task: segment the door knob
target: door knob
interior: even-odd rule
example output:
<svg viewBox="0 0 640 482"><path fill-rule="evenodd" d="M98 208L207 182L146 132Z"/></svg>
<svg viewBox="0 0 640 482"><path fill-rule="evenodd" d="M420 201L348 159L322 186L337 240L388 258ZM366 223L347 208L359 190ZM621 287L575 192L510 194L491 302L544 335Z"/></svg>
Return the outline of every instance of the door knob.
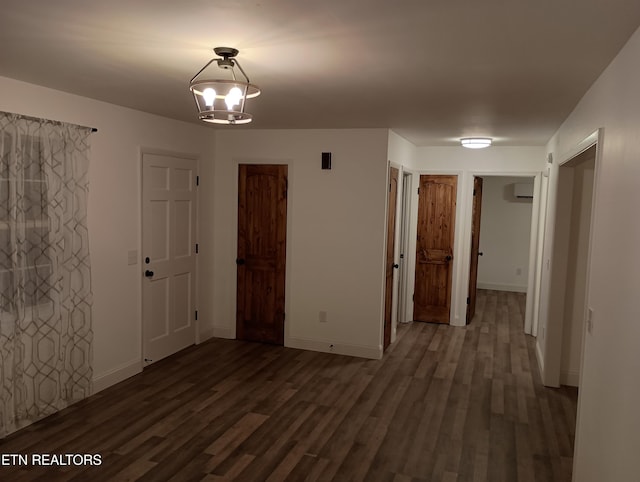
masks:
<svg viewBox="0 0 640 482"><path fill-rule="evenodd" d="M447 255L445 259L448 261L451 261L452 260L452 256L451 255Z"/></svg>
<svg viewBox="0 0 640 482"><path fill-rule="evenodd" d="M478 252L478 256L483 256L483 252Z"/></svg>
<svg viewBox="0 0 640 482"><path fill-rule="evenodd" d="M398 269L399 268L399 264L393 264L393 268Z"/></svg>
<svg viewBox="0 0 640 482"><path fill-rule="evenodd" d="M236 264L239 265L243 265L245 264L245 260L241 258L237 258L239 259L236 259Z"/></svg>
<svg viewBox="0 0 640 482"><path fill-rule="evenodd" d="M154 272L150 270L146 270L145 273L145 277L148 277L149 278L154 276Z"/></svg>

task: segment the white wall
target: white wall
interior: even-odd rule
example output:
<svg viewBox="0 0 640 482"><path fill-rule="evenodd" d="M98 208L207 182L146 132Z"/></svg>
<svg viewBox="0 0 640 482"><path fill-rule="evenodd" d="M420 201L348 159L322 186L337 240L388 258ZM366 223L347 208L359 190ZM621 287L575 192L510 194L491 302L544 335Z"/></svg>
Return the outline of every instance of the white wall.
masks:
<svg viewBox="0 0 640 482"><path fill-rule="evenodd" d="M493 176L483 176L483 183L480 240L480 251L484 253L478 260L478 288L520 292L526 293L527 289L529 262L529 251L533 200L516 198L513 191L514 183L534 183L532 178Z"/></svg>
<svg viewBox="0 0 640 482"><path fill-rule="evenodd" d="M393 131L389 129L388 134L388 160L396 164L411 168L415 165L417 147Z"/></svg>
<svg viewBox="0 0 640 482"><path fill-rule="evenodd" d="M99 131L91 136L89 202L88 219L92 269L94 348L94 373L95 389L100 390L140 371L142 367L141 358L141 293L142 267L140 263L141 233L140 205L141 201L140 182L141 148L151 148L199 156L201 163L212 163L213 147L213 135L211 130L199 126L176 121L5 78L0 78L0 110L94 127ZM138 264L129 267L127 256L129 250L138 250ZM203 326L203 331L212 331Z"/></svg>
<svg viewBox="0 0 640 482"><path fill-rule="evenodd" d="M636 31L624 48L591 88L549 143L547 148L559 160L599 127L604 127L604 140L599 146L599 157L596 162L592 240L588 281L587 303L594 311L594 331L585 335L583 363L581 368L574 470L574 480L581 482L621 482L638 479L638 448L640 444L640 417L637 410L640 405L640 310L637 299L640 291L640 224L637 219L640 202L640 146L638 142L640 121L640 31ZM549 199L549 209L556 208L553 194ZM551 248L548 244L545 248L545 262L549 257ZM557 176L557 164L553 165L551 176Z"/></svg>
<svg viewBox="0 0 640 482"><path fill-rule="evenodd" d="M474 150L458 147L417 147L416 152L416 159L412 167L414 174L412 192L414 197L411 215L411 232L409 238L413 243L409 251L408 268L410 275L409 286L413 286L415 281L415 248L417 213L417 188L419 181L419 174L458 174L458 192L454 250L454 271L453 275L451 324L461 326L465 324L466 308L466 300L468 291L473 183L473 175L501 175L517 177L529 177L539 175L546 165L544 147L494 147L486 149ZM410 290L407 302L409 313L413 308L410 299Z"/></svg>
<svg viewBox="0 0 640 482"><path fill-rule="evenodd" d="M237 222L237 167L239 163L287 163L289 187L288 204L285 345L294 347L376 358L381 357L387 184L388 131L384 129L345 130L220 130L216 136L216 160L214 172L206 174L215 176L214 228L211 233L215 251L213 265L204 269L212 270L215 276L213 295L209 303L214 313L214 333L218 336L235 337ZM321 152L332 151L332 170L321 170ZM319 323L319 311L327 311L327 323Z"/></svg>

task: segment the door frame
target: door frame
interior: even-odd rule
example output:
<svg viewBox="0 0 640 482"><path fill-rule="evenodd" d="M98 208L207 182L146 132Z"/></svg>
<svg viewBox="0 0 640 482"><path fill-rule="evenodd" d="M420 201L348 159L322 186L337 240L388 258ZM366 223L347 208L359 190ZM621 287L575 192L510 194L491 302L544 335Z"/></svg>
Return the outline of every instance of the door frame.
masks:
<svg viewBox="0 0 640 482"><path fill-rule="evenodd" d="M590 278L594 228L597 221L596 212L598 186L600 175L604 129L599 128L571 149L564 153L552 167L549 184L548 216L545 237L547 241L544 251L545 268L543 276L545 283L541 298L540 313L543 328L542 337L538 338L537 355L542 381L545 386L556 387L560 385L562 342L564 323L563 315L557 318L555 323L549 323L553 304L554 310L560 307L562 314L564 311L563 289L553 289L557 282L563 284L567 275L566 267L559 266L553 261L556 253L563 241L561 234L556 233L556 220L562 207L558 201L560 169L582 153L595 146L594 174L585 278L585 317L590 303ZM586 322L583 327L580 361L579 387L582 383L584 363L584 352L589 332L586 330ZM578 395L578 414L580 406L580 389Z"/></svg>
<svg viewBox="0 0 640 482"><path fill-rule="evenodd" d="M392 161L387 161L387 170L386 185L388 186L390 182L390 168L394 168L398 169L398 182L396 194L396 207L394 233L394 251L393 255L394 263L400 265L400 257L401 248L400 246L402 221L403 211L402 213L404 195L403 188L403 183L405 168L403 165ZM392 292L390 347L396 341L399 306L405 304L399 299L400 289L400 282L399 269L395 269L393 273ZM380 348L384 351L385 304L383 300L382 325ZM388 205L388 195L385 206L386 219L388 219L389 203ZM384 248L385 258L385 274L386 272L386 258L387 238L385 234L385 244ZM387 224L385 221L385 232Z"/></svg>
<svg viewBox="0 0 640 482"><path fill-rule="evenodd" d="M398 262L400 266L398 276L398 295L397 293L398 304L396 312L397 319L396 323L406 323L410 322L412 317L407 316L408 311L407 306L407 293L413 290L409 284L409 254L411 250L410 235L410 223L412 202L411 189L413 178L413 172L403 167L401 184L402 194L399 199L401 206L399 225ZM400 258L400 254L404 254L404 258Z"/></svg>
<svg viewBox="0 0 640 482"><path fill-rule="evenodd" d="M480 232L482 215L482 195L484 182L484 178L480 176L473 176L473 186L471 218L471 227L472 225L470 240L471 244L469 274L469 288L467 294L467 304L466 325L470 324L475 314L476 304L478 265L479 261L478 257L483 254L480 250ZM475 292L471 292L471 285L472 279ZM475 271L474 278L470 275ZM478 181L479 193L476 184ZM478 206L475 205L479 198ZM473 305L473 312L470 311ZM474 234L474 226L476 230Z"/></svg>
<svg viewBox="0 0 640 482"><path fill-rule="evenodd" d="M197 154L181 152L143 146L139 150L137 169L137 184L139 188L138 203L137 209L138 215L138 231L137 256L136 262L133 266L137 267L139 271L139 278L137 298L138 302L139 323L140 369L145 368L144 353L144 339L143 306L142 293L145 280L143 273L144 268L142 256L143 250L143 176L143 161L145 155L154 155L167 156L193 160L196 162L196 176L199 176L200 164L200 158ZM196 189L196 197L194 218L195 226L195 242L197 243L200 237L199 214L199 205L200 201L199 190ZM196 259L194 278L194 303L197 311L199 304L199 267ZM196 345L202 342L201 335L201 320L195 320L195 338L194 342Z"/></svg>
<svg viewBox="0 0 640 482"><path fill-rule="evenodd" d="M522 171L518 172L502 171L475 171L468 171L464 189L468 199L465 202L465 208L469 214L465 227L464 237L466 244L463 248L464 252L462 262L466 263L467 269L463 276L466 287L464 291L465 295L462 300L466 314L466 297L469 296L468 290L469 282L469 270L471 254L471 246L467 241L471 239L472 230L473 192L473 177L487 178L492 177L514 177L530 179L534 179L534 192L530 230L528 273L525 314L524 333L536 335L533 331L537 331L538 320L534 316L534 304L536 287L540 282L537 267L542 261L538 251L538 228L540 220L540 213L541 185L542 171Z"/></svg>
<svg viewBox="0 0 640 482"><path fill-rule="evenodd" d="M457 177L456 208L454 235L450 320L449 326L464 326L466 314L466 295L463 299L462 294L466 294L468 288L461 290L460 283L464 276L463 259L464 244L469 244L461 238L467 234L463 232L464 214L462 207L465 197L461 183L465 176L464 170L454 170L417 169L407 171L412 174L410 200L410 206L408 238L409 251L406 255L406 280L405 313L411 313L411 318L413 318L414 305L413 300L413 288L415 284L417 227L419 198L418 191L421 175L444 175ZM460 313L461 301L464 302L462 315ZM466 262L468 267L469 254L467 252ZM465 280L468 284L468 268Z"/></svg>
<svg viewBox="0 0 640 482"><path fill-rule="evenodd" d="M230 241L233 247L233 256L222 262L232 267L232 271L235 277L236 271L235 256L238 243L238 190L239 164L274 165L287 165L287 204L286 227L285 280L285 314L283 347L289 346L291 311L291 293L292 265L291 258L292 220L293 211L292 204L294 197L294 163L292 159L238 157L233 159L234 179L232 191L232 197L235 201L231 203L231 221L228 227L233 235ZM237 297L236 282L238 281L234 278L233 283L234 287L230 296L232 303L233 311L229 315L233 320L229 327L229 335L233 338L237 338L236 327Z"/></svg>

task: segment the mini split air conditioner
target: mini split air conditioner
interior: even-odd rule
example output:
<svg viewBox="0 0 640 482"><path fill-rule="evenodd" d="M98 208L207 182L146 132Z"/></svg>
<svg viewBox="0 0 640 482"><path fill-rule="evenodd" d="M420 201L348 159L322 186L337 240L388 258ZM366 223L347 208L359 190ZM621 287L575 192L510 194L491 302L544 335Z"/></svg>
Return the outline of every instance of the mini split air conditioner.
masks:
<svg viewBox="0 0 640 482"><path fill-rule="evenodd" d="M521 199L533 199L533 191L534 185L529 183L516 183L512 186L514 186L514 197Z"/></svg>

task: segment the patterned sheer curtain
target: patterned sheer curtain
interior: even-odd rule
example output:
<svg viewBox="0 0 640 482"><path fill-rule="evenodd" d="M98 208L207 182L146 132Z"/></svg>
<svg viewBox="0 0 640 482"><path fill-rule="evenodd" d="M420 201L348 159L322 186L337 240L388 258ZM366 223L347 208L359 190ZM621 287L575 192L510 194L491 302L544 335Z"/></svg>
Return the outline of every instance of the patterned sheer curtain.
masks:
<svg viewBox="0 0 640 482"><path fill-rule="evenodd" d="M61 123L34 119L0 112L0 437L61 409L89 395L92 387L92 346L91 307L92 303L87 222L87 202L90 129Z"/></svg>

